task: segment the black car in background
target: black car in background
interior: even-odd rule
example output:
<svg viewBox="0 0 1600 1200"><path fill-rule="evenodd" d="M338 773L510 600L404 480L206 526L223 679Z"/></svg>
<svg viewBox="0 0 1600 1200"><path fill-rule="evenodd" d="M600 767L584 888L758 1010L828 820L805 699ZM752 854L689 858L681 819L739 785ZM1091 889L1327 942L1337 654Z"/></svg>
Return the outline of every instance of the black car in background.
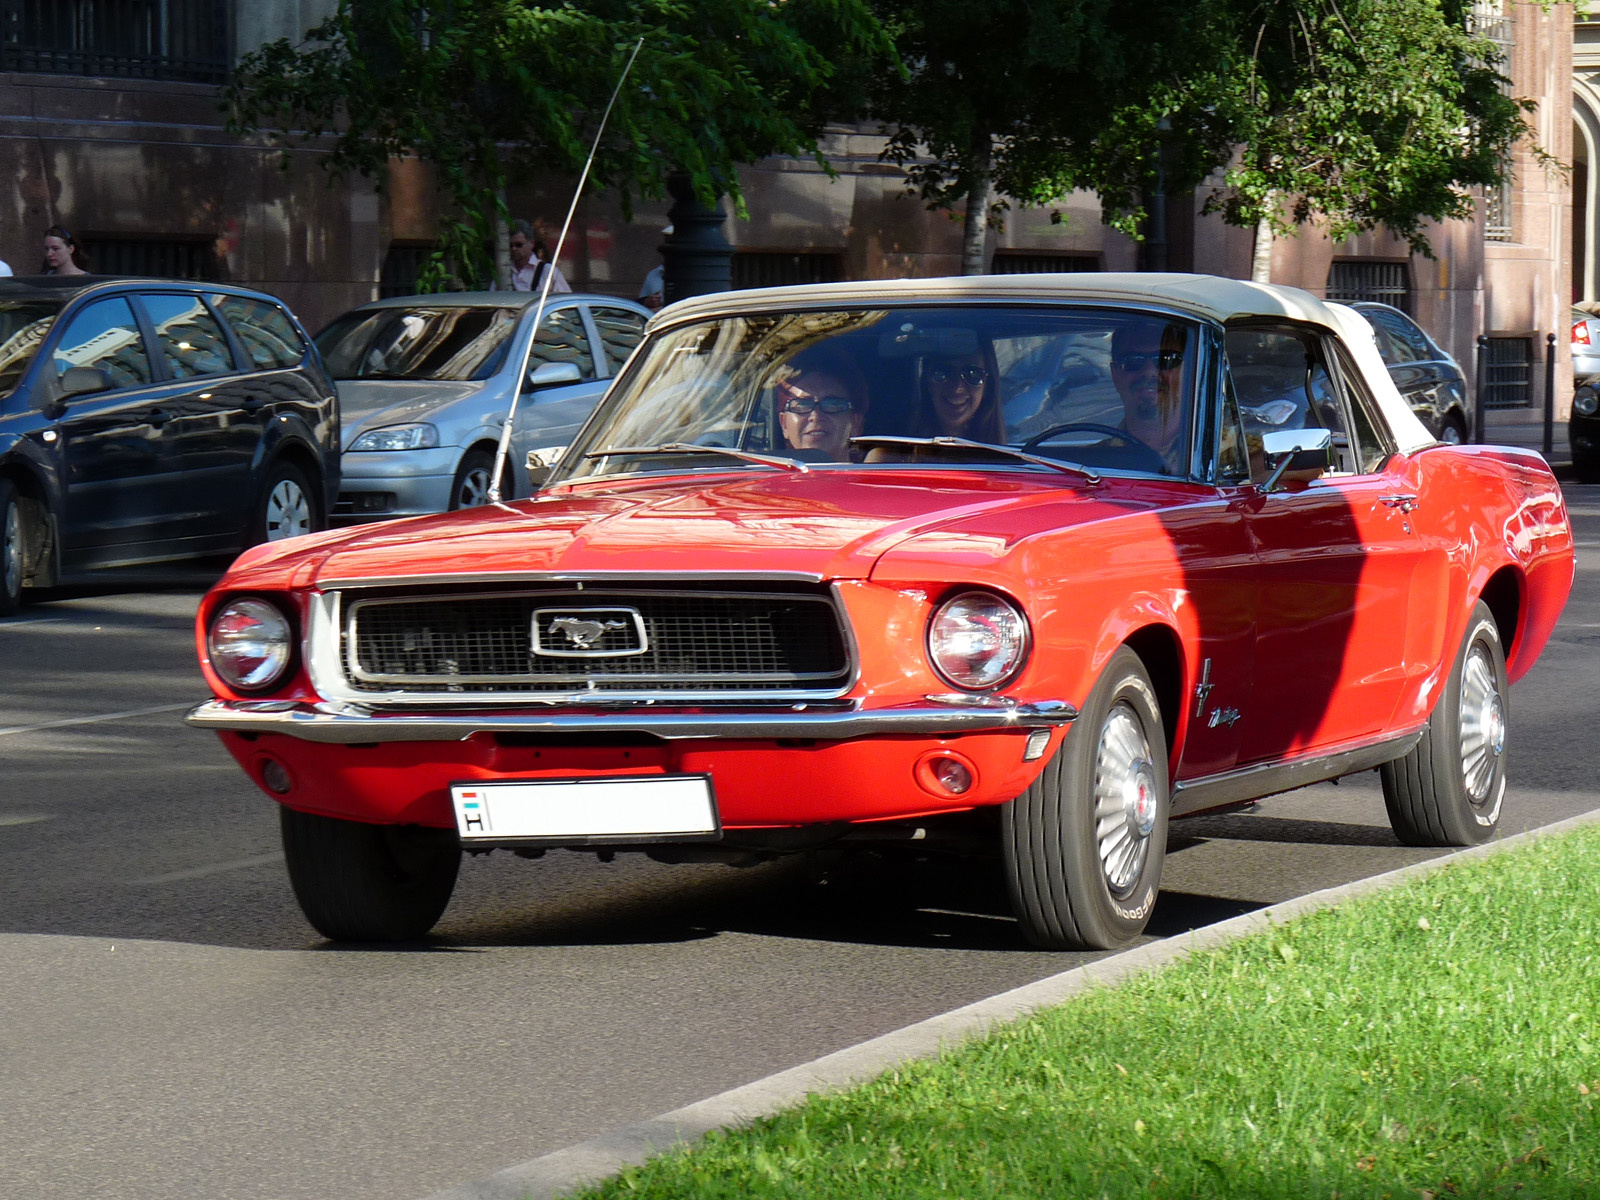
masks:
<svg viewBox="0 0 1600 1200"><path fill-rule="evenodd" d="M1458 363L1429 337L1411 318L1397 308L1377 302L1363 301L1350 304L1373 327L1379 351L1398 390L1434 436L1444 443L1457 444L1466 441L1470 427L1466 377Z"/></svg>
<svg viewBox="0 0 1600 1200"><path fill-rule="evenodd" d="M46 587L112 569L234 554L249 545L322 528L338 488L338 416L335 392L310 339L286 307L270 296L222 285L81 276L0 279L0 616L17 610L25 587Z"/></svg>
<svg viewBox="0 0 1600 1200"><path fill-rule="evenodd" d="M1600 374L1578 378L1568 426L1569 443L1575 476L1583 483L1600 483Z"/></svg>

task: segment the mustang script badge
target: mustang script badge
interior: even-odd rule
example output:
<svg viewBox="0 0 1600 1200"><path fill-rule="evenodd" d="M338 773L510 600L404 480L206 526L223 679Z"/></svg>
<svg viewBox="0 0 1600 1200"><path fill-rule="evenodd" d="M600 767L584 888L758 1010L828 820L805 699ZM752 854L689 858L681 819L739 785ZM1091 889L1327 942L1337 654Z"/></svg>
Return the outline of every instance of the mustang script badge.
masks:
<svg viewBox="0 0 1600 1200"><path fill-rule="evenodd" d="M531 648L536 655L555 657L619 657L645 653L648 647L644 623L639 612L631 608L598 608L594 609L539 609L533 615Z"/></svg>

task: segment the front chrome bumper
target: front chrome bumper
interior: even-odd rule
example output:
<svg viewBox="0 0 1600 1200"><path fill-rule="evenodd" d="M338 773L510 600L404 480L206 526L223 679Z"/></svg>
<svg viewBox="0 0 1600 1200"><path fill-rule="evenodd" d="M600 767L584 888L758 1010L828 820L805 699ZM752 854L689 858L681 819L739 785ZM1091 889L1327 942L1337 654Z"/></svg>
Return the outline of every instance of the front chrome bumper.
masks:
<svg viewBox="0 0 1600 1200"><path fill-rule="evenodd" d="M1047 728L1072 722L1079 711L1066 701L1016 702L985 697L935 696L918 705L866 710L855 707L794 705L775 710L680 712L640 705L587 712L527 712L512 714L434 713L426 715L381 712L355 705L313 704L289 701L207 701L195 707L185 719L191 726L218 731L285 734L306 741L335 744L460 741L477 734L643 733L667 740L696 739L755 740L786 739L840 740L879 735L910 734L937 736L987 731Z"/></svg>

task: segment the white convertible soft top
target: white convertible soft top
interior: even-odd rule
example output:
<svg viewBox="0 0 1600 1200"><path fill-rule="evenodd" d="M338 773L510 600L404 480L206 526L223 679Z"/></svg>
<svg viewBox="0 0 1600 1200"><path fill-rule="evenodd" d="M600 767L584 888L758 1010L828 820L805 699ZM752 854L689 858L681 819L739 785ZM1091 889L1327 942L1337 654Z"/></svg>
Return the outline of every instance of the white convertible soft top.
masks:
<svg viewBox="0 0 1600 1200"><path fill-rule="evenodd" d="M656 327L691 320L704 320L734 313L801 307L807 308L926 302L1075 300L1157 304L1221 323L1248 317L1276 317L1319 325L1340 335L1351 350L1381 408L1401 452L1409 452L1436 441L1395 388L1378 351L1372 329L1357 312L1341 304L1326 302L1299 288L1197 274L1092 272L1067 274L1010 274L868 281L721 292L689 298L667 307L651 323Z"/></svg>

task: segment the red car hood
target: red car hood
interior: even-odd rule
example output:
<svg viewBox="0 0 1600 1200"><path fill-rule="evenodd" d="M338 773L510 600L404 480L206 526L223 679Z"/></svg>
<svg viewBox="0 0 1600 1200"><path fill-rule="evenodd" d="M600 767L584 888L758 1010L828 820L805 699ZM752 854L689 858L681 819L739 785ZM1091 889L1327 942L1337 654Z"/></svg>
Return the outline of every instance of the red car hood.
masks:
<svg viewBox="0 0 1600 1200"><path fill-rule="evenodd" d="M1086 493L1071 479L1032 475L874 470L747 476L713 481L676 479L547 494L506 507L409 520L323 536L305 552L316 564L301 559L296 579L326 585L347 580L449 574L626 572L681 575L707 572L802 573L826 579L865 578L880 555L907 538L976 521L991 529L1000 521L1014 536L1144 508L1166 499L1167 484L1111 480Z"/></svg>

